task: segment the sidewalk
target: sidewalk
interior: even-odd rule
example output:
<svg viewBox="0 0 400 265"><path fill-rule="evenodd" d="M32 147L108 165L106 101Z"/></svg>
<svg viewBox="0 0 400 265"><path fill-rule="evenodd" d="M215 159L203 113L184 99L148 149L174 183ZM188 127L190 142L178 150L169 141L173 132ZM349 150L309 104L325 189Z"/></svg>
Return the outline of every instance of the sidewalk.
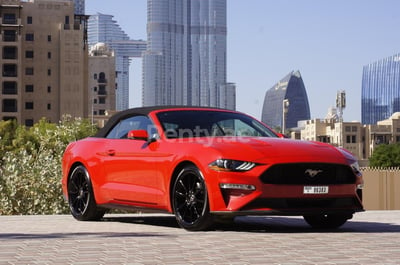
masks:
<svg viewBox="0 0 400 265"><path fill-rule="evenodd" d="M173 216L157 214L106 215L103 222L78 222L68 215L40 216L0 216L0 264L208 264L380 264L400 264L400 211L368 211L355 214L354 218L338 230L330 231L313 230L299 217L243 217L237 218L234 225L222 226L215 231L201 232L188 232L178 227Z"/></svg>

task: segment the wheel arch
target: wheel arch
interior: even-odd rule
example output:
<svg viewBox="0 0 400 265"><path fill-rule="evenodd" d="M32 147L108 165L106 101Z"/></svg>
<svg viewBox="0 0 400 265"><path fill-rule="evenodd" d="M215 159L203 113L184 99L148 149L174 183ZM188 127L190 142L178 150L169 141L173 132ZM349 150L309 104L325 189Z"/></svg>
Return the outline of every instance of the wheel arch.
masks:
<svg viewBox="0 0 400 265"><path fill-rule="evenodd" d="M172 196L173 188L175 181L182 169L188 166L193 166L195 167L201 172L200 168L192 161L188 160L184 160L186 161L182 161L178 164L177 164L172 173L169 184L168 191L169 198L168 203L169 208L171 213L174 213L172 204L173 204L172 200L173 200ZM204 178L203 174L202 177Z"/></svg>

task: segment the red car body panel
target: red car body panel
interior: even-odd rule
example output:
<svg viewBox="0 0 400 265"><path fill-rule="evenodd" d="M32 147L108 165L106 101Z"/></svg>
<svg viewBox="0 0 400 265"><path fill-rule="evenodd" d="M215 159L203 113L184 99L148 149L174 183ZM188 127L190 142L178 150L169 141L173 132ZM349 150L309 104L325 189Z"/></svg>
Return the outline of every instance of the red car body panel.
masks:
<svg viewBox="0 0 400 265"><path fill-rule="evenodd" d="M125 139L110 139L99 137L88 138L72 143L67 147L62 161L63 175L62 184L64 196L68 199L68 179L75 164L82 164L90 174L97 205L102 206L117 205L173 212L171 204L171 181L181 166L188 163L195 165L201 173L205 181L209 199L210 212L218 214L302 214L321 211L318 204L311 207L299 206L287 206L280 208L283 201L298 200L318 200L347 198L353 202L336 207L332 206L332 210L355 212L363 210L361 199L357 193L357 187L363 183L361 174L356 175L354 183L338 184L329 184L329 192L322 194L304 194L304 184L273 184L263 183L260 178L271 166L279 164L318 163L349 166L352 157L328 144L270 137L239 137L235 136L167 139L163 133L159 131L159 139L152 141ZM224 158L257 163L255 167L247 171L234 172L216 171L209 166L214 160ZM254 185L255 190L221 189L221 183ZM149 115L156 128L161 129L162 125L157 118L157 113L167 111L164 109L151 111ZM198 108L182 108L184 110L198 110ZM180 110L181 108L171 108L170 110ZM208 109L214 111L225 111L223 110Z"/></svg>

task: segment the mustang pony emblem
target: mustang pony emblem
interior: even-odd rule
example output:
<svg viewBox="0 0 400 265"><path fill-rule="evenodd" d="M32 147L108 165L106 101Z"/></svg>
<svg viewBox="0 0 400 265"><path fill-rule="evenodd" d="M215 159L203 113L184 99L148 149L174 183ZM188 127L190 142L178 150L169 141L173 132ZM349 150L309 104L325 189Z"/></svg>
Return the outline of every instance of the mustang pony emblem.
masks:
<svg viewBox="0 0 400 265"><path fill-rule="evenodd" d="M304 173L308 175L308 176L312 178L319 174L319 173L323 172L323 170L319 170L307 169Z"/></svg>

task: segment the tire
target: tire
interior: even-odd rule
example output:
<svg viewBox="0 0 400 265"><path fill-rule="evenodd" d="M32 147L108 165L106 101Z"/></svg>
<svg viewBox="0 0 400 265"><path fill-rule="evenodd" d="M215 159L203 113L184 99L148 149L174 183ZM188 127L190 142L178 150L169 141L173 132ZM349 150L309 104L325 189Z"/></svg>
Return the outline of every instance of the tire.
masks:
<svg viewBox="0 0 400 265"><path fill-rule="evenodd" d="M214 223L213 216L210 214L207 190L205 182L199 170L193 166L187 166L181 170L174 182L172 193L172 208L179 226L190 231L208 230Z"/></svg>
<svg viewBox="0 0 400 265"><path fill-rule="evenodd" d="M84 166L77 166L73 171L68 181L68 202L72 216L76 219L80 221L97 221L101 219L105 214L105 210L97 207L94 196L92 185L90 179L89 173Z"/></svg>
<svg viewBox="0 0 400 265"><path fill-rule="evenodd" d="M352 215L346 214L329 214L325 215L321 214L322 215L311 215L302 217L304 218L304 219L311 227L319 229L334 229L339 227L346 223L347 220L352 218Z"/></svg>

